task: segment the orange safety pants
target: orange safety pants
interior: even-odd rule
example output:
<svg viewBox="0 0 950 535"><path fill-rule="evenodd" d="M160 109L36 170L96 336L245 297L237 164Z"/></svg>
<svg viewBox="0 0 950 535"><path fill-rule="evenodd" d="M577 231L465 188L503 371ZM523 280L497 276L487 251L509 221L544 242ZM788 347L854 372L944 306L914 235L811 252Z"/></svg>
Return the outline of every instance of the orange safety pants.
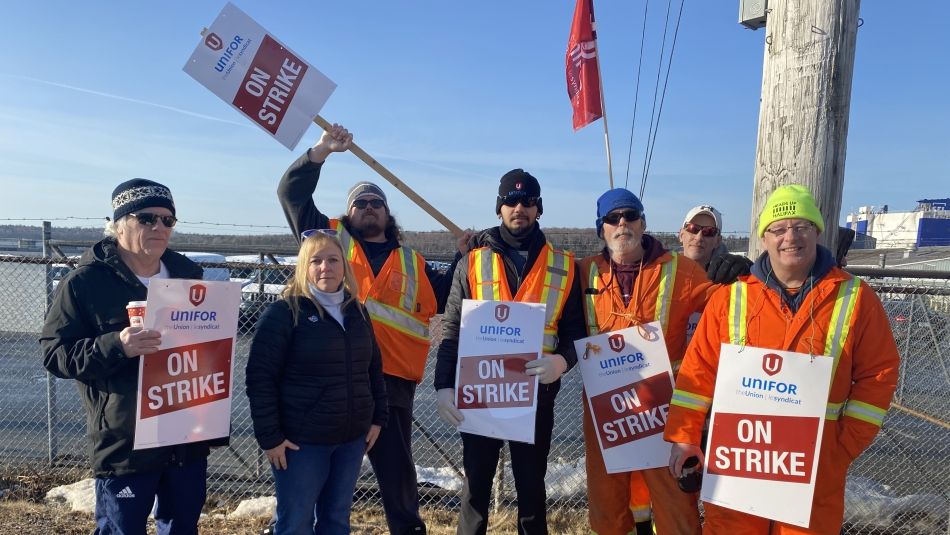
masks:
<svg viewBox="0 0 950 535"><path fill-rule="evenodd" d="M803 528L736 511L712 504L704 501L705 515L704 535L802 535L806 534L839 535L844 515L844 495L847 470L853 460L840 445L838 441L838 421L825 421L809 528Z"/></svg>
<svg viewBox="0 0 950 535"><path fill-rule="evenodd" d="M635 523L646 522L651 520L651 503L649 491L642 474L638 472L629 472L630 480L630 499L629 506Z"/></svg>
<svg viewBox="0 0 950 535"><path fill-rule="evenodd" d="M635 522L630 507L631 472L608 474L594 429L586 395L581 394L584 411L583 421L585 444L589 517L592 532L597 535L627 535L635 530ZM698 511L698 493L685 493L681 491L666 467L637 471L644 482L652 499L654 523L657 535L697 535L701 533L700 519Z"/></svg>

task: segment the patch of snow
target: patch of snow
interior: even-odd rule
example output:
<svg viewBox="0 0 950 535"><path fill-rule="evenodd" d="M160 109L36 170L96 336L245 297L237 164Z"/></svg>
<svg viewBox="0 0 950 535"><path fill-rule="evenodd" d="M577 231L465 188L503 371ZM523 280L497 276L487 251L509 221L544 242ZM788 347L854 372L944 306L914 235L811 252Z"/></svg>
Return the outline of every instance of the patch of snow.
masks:
<svg viewBox="0 0 950 535"><path fill-rule="evenodd" d="M88 513L94 513L95 509L95 479L89 478L67 485L56 487L47 492L45 499L48 503L55 504L65 504L73 511Z"/></svg>
<svg viewBox="0 0 950 535"><path fill-rule="evenodd" d="M848 478L846 483L844 520L845 524L890 528L915 529L921 532L936 533L946 529L946 519L948 504L947 498L932 494L915 494L897 497L888 486L864 477L853 476Z"/></svg>
<svg viewBox="0 0 950 535"><path fill-rule="evenodd" d="M242 501L235 510L227 515L229 519L240 518L249 518L272 517L276 509L276 497L272 496L260 497Z"/></svg>

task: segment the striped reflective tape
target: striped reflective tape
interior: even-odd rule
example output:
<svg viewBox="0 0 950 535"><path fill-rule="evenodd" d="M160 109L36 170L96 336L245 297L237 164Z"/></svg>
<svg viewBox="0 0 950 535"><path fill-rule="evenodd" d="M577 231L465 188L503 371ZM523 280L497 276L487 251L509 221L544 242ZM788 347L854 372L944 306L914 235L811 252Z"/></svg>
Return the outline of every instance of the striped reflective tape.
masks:
<svg viewBox="0 0 950 535"><path fill-rule="evenodd" d="M595 291L593 292L585 292L585 312L587 327L588 336L599 334L599 326L596 315L596 296L601 292L601 281L598 268L597 263L592 261L589 267L588 276L588 289Z"/></svg>
<svg viewBox="0 0 950 535"><path fill-rule="evenodd" d="M860 279L853 276L839 287L827 334L824 354L833 358L832 381L835 376L839 361L849 334L853 314L856 307L857 297L860 290Z"/></svg>
<svg viewBox="0 0 950 535"><path fill-rule="evenodd" d="M674 405L689 409L696 410L703 412L707 412L712 403L712 398L693 393L679 389L675 389L672 396L671 405Z"/></svg>
<svg viewBox="0 0 950 535"><path fill-rule="evenodd" d="M730 288L729 316L730 336L730 342L735 345L744 345L746 338L746 323L747 305L746 301L747 287L746 283L737 280Z"/></svg>
<svg viewBox="0 0 950 535"><path fill-rule="evenodd" d="M383 324L393 328L410 336L422 339L427 341L429 337L428 323L423 323L399 308L386 305L374 299L370 298L366 300L365 305L369 313L372 320Z"/></svg>
<svg viewBox="0 0 950 535"><path fill-rule="evenodd" d="M678 253L672 252L672 261L664 263L661 272L659 287L655 309L655 320L660 322L661 328L665 331L667 328L669 312L672 298L672 291L675 281L675 277L678 260Z"/></svg>
<svg viewBox="0 0 950 535"><path fill-rule="evenodd" d="M888 410L866 403L854 399L848 401L844 408L843 415L858 419L879 427L881 426Z"/></svg>

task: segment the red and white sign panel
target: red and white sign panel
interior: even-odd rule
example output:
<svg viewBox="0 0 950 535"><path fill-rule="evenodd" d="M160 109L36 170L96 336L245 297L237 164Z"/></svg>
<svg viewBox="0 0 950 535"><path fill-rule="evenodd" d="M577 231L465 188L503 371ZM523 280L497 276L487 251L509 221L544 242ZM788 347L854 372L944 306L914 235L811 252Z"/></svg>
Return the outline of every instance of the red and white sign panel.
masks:
<svg viewBox="0 0 950 535"><path fill-rule="evenodd" d="M337 85L289 49L233 4L228 3L198 44L185 66L184 71L269 133L289 149L293 150Z"/></svg>
<svg viewBox="0 0 950 535"><path fill-rule="evenodd" d="M802 527L809 526L817 467L833 363L829 357L727 344L722 344L712 410L701 499L721 506Z"/></svg>
<svg viewBox="0 0 950 535"><path fill-rule="evenodd" d="M575 341L575 347L595 430L608 474L668 466L671 445L664 441L662 435L666 424L673 388L672 371L662 331L658 321L649 324L601 334Z"/></svg>
<svg viewBox="0 0 950 535"><path fill-rule="evenodd" d="M144 327L162 332L160 351L140 358L134 449L140 449L213 439L228 436L230 429L233 360L240 302L240 283L171 279L150 279Z"/></svg>
<svg viewBox="0 0 950 535"><path fill-rule="evenodd" d="M542 349L545 305L532 303L463 300L459 338L459 355L456 373L456 404L465 418L457 429L466 432L506 440L534 443L535 418L537 402L538 377L526 375L526 364L540 357Z"/></svg>

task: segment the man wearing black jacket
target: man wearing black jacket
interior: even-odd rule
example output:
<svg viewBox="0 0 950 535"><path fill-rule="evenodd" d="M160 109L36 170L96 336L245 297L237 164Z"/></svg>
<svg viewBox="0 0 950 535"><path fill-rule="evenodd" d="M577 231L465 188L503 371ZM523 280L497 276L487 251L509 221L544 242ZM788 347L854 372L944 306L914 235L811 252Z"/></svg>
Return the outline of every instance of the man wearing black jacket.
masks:
<svg viewBox="0 0 950 535"><path fill-rule="evenodd" d="M543 210L538 180L521 169L514 169L502 177L496 202L496 211L502 224L484 231L474 237L473 251L459 260L443 317L443 337L438 352L435 379L440 417L456 427L463 419L455 404L455 381L462 300L473 298L470 267L480 270L485 266L474 266L483 258L494 265L496 255L501 258L504 270L493 283L502 284L511 296L526 295L532 292L519 292L530 274L543 270L562 273L566 278L565 295L555 299L557 306L549 302L546 313L546 328L556 328L556 336L545 336L543 357L528 364L528 374L540 376L534 445L508 441L518 500L518 533L523 534L547 534L544 480L552 435L554 402L559 389L561 375L576 364L577 357L572 341L586 336L580 290L573 255L553 248L547 241L537 222ZM460 535L486 534L491 487L503 441L462 432L465 477L458 531ZM567 271L548 262L559 255L568 260Z"/></svg>
<svg viewBox="0 0 950 535"><path fill-rule="evenodd" d="M145 301L149 277L200 279L203 271L196 263L166 248L176 220L174 202L168 188L150 180L134 179L119 185L112 194L114 217L105 230L107 237L84 253L77 269L68 275L58 287L40 338L45 368L58 378L75 379L84 405L95 481L97 534L144 533L148 516L154 505L158 533L196 534L199 516L205 500L207 460L210 445L227 445L227 439L137 450L133 450L135 428L139 357L157 352L161 338L160 332L130 326L126 306L131 301Z"/></svg>
<svg viewBox="0 0 950 535"><path fill-rule="evenodd" d="M317 208L313 198L324 162L331 153L349 150L353 136L345 128L336 124L323 134L318 142L288 168L278 185L278 198L291 229L299 242L303 232L313 229L333 229L337 231L360 285L360 298L369 311L382 353L384 374L389 406L389 418L369 456L378 481L390 532L396 535L425 533L425 526L418 511L417 479L411 449L411 421L416 384L421 380L429 347L428 319L443 307L453 272L442 274L428 266L419 254L401 245L399 228L390 212L385 194L376 184L359 181L348 192L345 215L332 220ZM393 288L415 288L416 296L393 291ZM414 260L421 265L414 271L403 268ZM460 251L467 252L467 237L459 241ZM405 321L398 332L391 327L393 321ZM414 305L414 310L405 309L406 302Z"/></svg>

